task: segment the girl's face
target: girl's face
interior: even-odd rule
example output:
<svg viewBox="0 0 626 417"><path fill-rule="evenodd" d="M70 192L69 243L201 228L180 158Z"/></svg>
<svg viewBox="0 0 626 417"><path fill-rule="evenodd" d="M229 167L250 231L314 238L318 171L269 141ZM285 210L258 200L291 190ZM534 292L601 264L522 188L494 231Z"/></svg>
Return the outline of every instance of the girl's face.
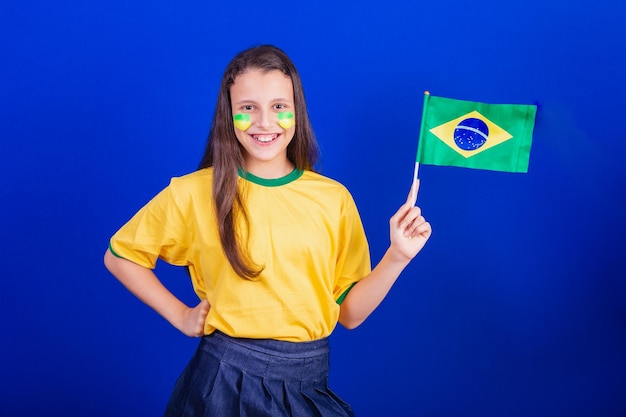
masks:
<svg viewBox="0 0 626 417"><path fill-rule="evenodd" d="M244 149L245 169L256 176L269 179L285 176L293 170L293 165L287 158L287 147L295 135L295 111L292 79L276 69L268 72L252 69L238 75L230 89L230 94L234 119L236 137Z"/></svg>

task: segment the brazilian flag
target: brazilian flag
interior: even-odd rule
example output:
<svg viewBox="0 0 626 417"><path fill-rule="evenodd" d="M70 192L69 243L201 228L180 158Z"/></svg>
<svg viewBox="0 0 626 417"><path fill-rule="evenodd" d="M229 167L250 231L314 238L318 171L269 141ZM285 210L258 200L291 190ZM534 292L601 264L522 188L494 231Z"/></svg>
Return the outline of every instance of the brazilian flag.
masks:
<svg viewBox="0 0 626 417"><path fill-rule="evenodd" d="M416 162L433 165L452 166L508 172L527 173L528 167L534 124L537 109L535 105L503 104L489 104L432 96L426 91L424 98L424 104Z"/></svg>

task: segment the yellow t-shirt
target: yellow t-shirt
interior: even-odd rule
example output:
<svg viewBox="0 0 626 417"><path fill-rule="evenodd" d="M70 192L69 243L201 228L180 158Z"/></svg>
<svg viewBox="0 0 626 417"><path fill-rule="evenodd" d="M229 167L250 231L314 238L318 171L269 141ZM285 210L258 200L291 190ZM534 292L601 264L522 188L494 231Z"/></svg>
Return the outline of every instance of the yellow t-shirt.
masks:
<svg viewBox="0 0 626 417"><path fill-rule="evenodd" d="M114 254L148 268L154 268L158 257L172 265L188 266L195 291L200 298L207 298L211 305L205 324L205 335L217 329L233 337L266 338L290 341L309 341L328 336L336 325L339 314L339 302L352 285L370 272L371 265L368 245L357 208L347 189L340 183L310 171L295 171L283 178L268 180L256 177L248 173L238 179L249 219L249 252L256 263L265 267L259 278L253 281L243 279L234 272L221 248L212 198L213 168L206 168L182 177L172 179L169 185L145 206L111 238L110 247Z"/></svg>

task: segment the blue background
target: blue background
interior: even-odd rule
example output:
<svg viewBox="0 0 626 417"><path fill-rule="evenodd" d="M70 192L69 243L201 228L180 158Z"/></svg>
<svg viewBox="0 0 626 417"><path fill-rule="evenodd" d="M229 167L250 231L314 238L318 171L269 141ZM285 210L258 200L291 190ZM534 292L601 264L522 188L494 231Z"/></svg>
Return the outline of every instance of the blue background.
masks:
<svg viewBox="0 0 626 417"><path fill-rule="evenodd" d="M0 320L0 416L160 416L175 380L198 342L182 335L126 291L101 265L109 236L173 177L194 170L203 151L223 69L236 52L259 43L274 43L289 53L301 72L312 119L322 150L321 172L346 184L356 199L370 241L373 261L379 260L388 244L388 219L404 200L411 181L424 89L441 96L494 103L539 104L529 174L513 174L423 165L419 204L435 230L429 244L402 275L384 302L365 324L353 331L338 328L332 337L331 387L352 404L358 416L626 416L626 224L623 197L626 187L624 108L626 63L625 6L613 1L425 2L326 1L299 3L185 1L4 1L0 7L0 223ZM188 304L197 302L183 271L163 264L157 269L164 282Z"/></svg>

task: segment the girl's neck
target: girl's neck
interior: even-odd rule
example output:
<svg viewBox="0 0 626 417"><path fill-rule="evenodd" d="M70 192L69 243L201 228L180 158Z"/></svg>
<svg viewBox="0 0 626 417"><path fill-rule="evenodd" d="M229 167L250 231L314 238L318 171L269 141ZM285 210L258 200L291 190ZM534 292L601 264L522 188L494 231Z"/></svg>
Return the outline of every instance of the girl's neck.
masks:
<svg viewBox="0 0 626 417"><path fill-rule="evenodd" d="M245 170L260 178L269 179L275 179L284 177L292 172L296 166L289 160L285 159L284 163L279 163L275 161L263 163L264 162L254 162L252 163L246 162Z"/></svg>

